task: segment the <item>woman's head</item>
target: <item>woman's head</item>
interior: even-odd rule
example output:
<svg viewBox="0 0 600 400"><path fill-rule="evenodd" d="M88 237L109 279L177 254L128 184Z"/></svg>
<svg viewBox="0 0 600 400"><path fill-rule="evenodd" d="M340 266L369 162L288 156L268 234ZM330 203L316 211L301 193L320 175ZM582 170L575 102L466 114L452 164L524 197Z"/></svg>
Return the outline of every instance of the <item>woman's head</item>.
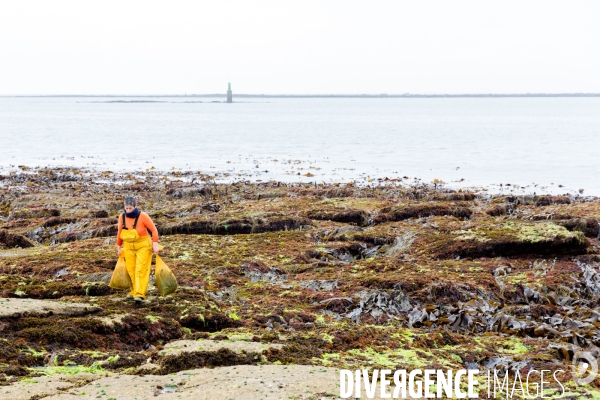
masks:
<svg viewBox="0 0 600 400"><path fill-rule="evenodd" d="M129 213L133 212L136 206L136 201L134 197L126 197L124 201L124 208L127 213Z"/></svg>

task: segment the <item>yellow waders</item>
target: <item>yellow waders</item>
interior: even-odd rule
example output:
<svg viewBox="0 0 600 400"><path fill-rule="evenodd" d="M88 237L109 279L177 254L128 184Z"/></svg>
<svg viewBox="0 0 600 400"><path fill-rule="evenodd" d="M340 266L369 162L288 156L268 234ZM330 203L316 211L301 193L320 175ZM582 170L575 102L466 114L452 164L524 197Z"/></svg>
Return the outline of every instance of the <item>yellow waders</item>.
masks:
<svg viewBox="0 0 600 400"><path fill-rule="evenodd" d="M123 242L123 249L127 270L132 282L132 286L130 294L135 298L139 297L145 299L147 289L151 270L152 256L152 243L150 235L140 237L136 229L122 229L120 237Z"/></svg>

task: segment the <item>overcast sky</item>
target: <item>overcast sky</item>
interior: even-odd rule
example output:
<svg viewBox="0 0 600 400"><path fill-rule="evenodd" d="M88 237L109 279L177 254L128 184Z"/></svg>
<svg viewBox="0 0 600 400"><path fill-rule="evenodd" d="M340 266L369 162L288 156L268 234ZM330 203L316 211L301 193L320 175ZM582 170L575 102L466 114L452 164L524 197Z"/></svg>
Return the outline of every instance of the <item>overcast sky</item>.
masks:
<svg viewBox="0 0 600 400"><path fill-rule="evenodd" d="M515 93L600 92L600 53L598 49L600 2L594 1L460 1L454 0L392 1L280 1L174 1L124 0L114 1L9 0L0 2L0 94L181 94L224 92L230 78L235 93L347 93Z"/></svg>

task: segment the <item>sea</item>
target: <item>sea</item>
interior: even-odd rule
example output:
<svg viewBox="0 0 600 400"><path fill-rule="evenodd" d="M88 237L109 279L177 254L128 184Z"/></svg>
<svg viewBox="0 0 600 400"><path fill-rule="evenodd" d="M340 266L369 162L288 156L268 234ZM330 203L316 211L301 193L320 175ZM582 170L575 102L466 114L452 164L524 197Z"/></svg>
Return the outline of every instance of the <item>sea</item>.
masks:
<svg viewBox="0 0 600 400"><path fill-rule="evenodd" d="M600 162L597 155L600 145L600 97L406 98L244 98L225 103L225 98L184 96L164 97L115 96L107 97L0 97L0 173L18 170L20 166L39 167L81 167L90 169L118 171L175 170L203 172L220 181L270 181L326 183L351 183L369 185L401 181L407 184L441 182L451 188L485 190L494 193L518 192L527 194L558 193L600 195Z"/></svg>

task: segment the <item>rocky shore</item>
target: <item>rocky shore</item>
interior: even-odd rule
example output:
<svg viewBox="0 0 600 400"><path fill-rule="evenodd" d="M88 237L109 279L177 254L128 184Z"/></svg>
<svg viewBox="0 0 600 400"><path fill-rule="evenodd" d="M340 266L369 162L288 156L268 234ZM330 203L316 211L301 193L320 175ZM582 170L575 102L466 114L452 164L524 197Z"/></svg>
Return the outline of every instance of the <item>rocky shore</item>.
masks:
<svg viewBox="0 0 600 400"><path fill-rule="evenodd" d="M581 387L572 382L572 357L582 349L600 359L600 246L600 198L578 196L519 196L457 191L402 179L371 182L368 186L236 182L218 185L211 176L196 173L147 171L132 173L97 172L77 169L23 169L0 177L0 399L143 398L229 398L318 399L339 397L339 369L478 369L525 375L531 370L564 370L556 375L565 387L565 398L600 398L600 377ZM180 289L163 299L152 286L149 299L139 308L106 285L116 262L115 237L124 196L135 195L157 225L165 249L161 255L178 277ZM561 392L559 384L546 385L546 397Z"/></svg>

